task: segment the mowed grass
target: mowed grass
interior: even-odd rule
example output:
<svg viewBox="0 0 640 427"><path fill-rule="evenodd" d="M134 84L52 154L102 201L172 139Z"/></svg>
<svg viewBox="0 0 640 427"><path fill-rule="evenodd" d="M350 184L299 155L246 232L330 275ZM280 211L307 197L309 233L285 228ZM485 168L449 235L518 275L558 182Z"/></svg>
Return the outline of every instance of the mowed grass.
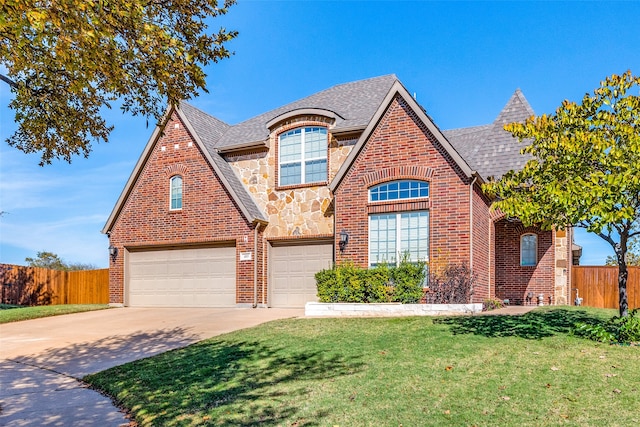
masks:
<svg viewBox="0 0 640 427"><path fill-rule="evenodd" d="M570 328L577 321L596 322L613 315L613 311L563 309L537 310L523 316L433 318L293 319L275 322L218 337L178 350L111 369L85 378L93 387L113 396L114 400L129 410L141 426L355 426L624 426L640 424L640 347L609 346L571 336Z"/></svg>
<svg viewBox="0 0 640 427"><path fill-rule="evenodd" d="M108 304L74 304L62 305L42 306L24 307L1 304L0 307L0 324L20 321L52 316L104 309L110 308Z"/></svg>

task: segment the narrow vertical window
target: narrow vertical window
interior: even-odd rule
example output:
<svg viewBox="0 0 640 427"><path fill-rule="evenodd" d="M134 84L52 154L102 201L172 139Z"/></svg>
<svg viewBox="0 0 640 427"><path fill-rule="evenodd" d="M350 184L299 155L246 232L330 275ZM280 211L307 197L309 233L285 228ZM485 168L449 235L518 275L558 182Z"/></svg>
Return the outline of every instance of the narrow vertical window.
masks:
<svg viewBox="0 0 640 427"><path fill-rule="evenodd" d="M521 266L533 266L537 265L537 234L525 234L521 236L520 248L521 252Z"/></svg>
<svg viewBox="0 0 640 427"><path fill-rule="evenodd" d="M170 210L177 210L182 209L182 195L183 191L182 176L177 175L170 178Z"/></svg>

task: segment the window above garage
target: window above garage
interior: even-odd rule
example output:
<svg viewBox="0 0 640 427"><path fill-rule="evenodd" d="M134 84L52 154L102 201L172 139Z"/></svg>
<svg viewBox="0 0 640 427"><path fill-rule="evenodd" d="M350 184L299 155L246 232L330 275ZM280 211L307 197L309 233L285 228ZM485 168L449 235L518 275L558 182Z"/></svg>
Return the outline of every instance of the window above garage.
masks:
<svg viewBox="0 0 640 427"><path fill-rule="evenodd" d="M183 182L181 175L176 175L170 178L170 210L178 210L182 209Z"/></svg>

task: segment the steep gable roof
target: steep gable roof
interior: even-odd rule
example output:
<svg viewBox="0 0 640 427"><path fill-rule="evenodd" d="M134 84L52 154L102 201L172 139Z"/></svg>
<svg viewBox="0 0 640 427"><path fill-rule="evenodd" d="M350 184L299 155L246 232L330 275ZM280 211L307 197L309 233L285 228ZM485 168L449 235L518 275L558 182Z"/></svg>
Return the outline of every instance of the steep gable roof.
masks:
<svg viewBox="0 0 640 427"><path fill-rule="evenodd" d="M240 209L249 223L267 222L265 217L233 171L231 167L217 152L213 147L215 141L228 129L229 125L209 115L186 103L182 103L179 108L169 108L161 123L167 122L174 110L184 123L217 175ZM163 126L157 126L148 141L137 163L102 230L102 233L108 233L111 229L145 164L157 140L162 136Z"/></svg>
<svg viewBox="0 0 640 427"><path fill-rule="evenodd" d="M530 157L521 154L523 145L508 132L503 129L504 124L516 122L523 122L535 113L521 91L517 89L492 124L473 127L448 130L443 132L447 138L467 161L485 180L491 177L498 179L510 170L521 170Z"/></svg>
<svg viewBox="0 0 640 427"><path fill-rule="evenodd" d="M178 113L196 140L201 146L211 165L249 222L266 222L266 218L231 167L220 155L215 148L215 142L230 126L223 122L215 118L188 104L183 102L177 110Z"/></svg>
<svg viewBox="0 0 640 427"><path fill-rule="evenodd" d="M362 150L375 129L396 96L402 97L409 107L413 110L420 121L425 125L464 173L468 178L477 175L467 162L447 139L423 109L400 82L396 80L373 116L352 150L329 185L330 190L335 192L338 187L355 160Z"/></svg>

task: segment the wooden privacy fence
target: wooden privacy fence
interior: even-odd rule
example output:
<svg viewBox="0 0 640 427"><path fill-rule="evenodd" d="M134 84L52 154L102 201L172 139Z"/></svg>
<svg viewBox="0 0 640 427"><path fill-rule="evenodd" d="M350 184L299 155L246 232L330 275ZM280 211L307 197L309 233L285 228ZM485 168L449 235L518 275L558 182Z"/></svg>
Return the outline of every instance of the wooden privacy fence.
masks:
<svg viewBox="0 0 640 427"><path fill-rule="evenodd" d="M593 307L606 308L619 308L618 275L618 266L572 266L572 296L571 301L573 302L575 298L577 289L580 297L583 298L582 305ZM629 308L640 308L640 267L628 267L628 272L627 289Z"/></svg>
<svg viewBox="0 0 640 427"><path fill-rule="evenodd" d="M109 304L109 269L70 271L61 271L30 267L0 264L0 279L2 283L2 303L10 304L29 305L87 304Z"/></svg>

